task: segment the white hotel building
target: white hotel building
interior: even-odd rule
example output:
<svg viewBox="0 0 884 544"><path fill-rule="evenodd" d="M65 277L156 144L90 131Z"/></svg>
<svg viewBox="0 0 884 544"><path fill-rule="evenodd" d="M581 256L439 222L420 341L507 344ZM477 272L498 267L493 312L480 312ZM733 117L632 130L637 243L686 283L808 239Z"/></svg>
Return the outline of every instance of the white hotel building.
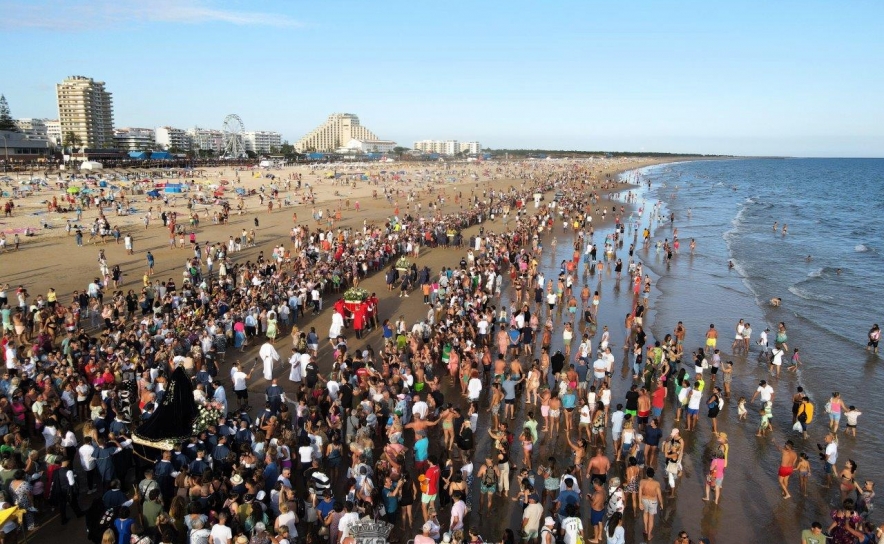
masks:
<svg viewBox="0 0 884 544"><path fill-rule="evenodd" d="M414 149L425 153L436 153L444 155L454 155L465 152L471 155L475 155L479 154L481 150L481 146L478 141L464 142L460 142L457 140L421 140L414 143Z"/></svg>
<svg viewBox="0 0 884 544"><path fill-rule="evenodd" d="M271 148L279 148L281 145L281 137L280 133L269 131L247 131L242 133L245 149L248 151L258 154L267 154L271 153Z"/></svg>
<svg viewBox="0 0 884 544"><path fill-rule="evenodd" d="M191 139L185 130L168 126L155 128L155 136L156 144L166 150L174 148L184 151L190 150L192 146Z"/></svg>

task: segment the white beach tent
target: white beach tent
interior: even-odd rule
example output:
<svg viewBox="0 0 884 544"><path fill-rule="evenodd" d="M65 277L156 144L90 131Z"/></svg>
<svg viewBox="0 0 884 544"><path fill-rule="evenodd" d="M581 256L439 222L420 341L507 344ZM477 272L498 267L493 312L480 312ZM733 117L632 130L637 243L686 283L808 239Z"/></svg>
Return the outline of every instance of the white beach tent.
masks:
<svg viewBox="0 0 884 544"><path fill-rule="evenodd" d="M81 163L80 168L82 170L99 170L103 169L103 165L101 163L94 161L85 161Z"/></svg>

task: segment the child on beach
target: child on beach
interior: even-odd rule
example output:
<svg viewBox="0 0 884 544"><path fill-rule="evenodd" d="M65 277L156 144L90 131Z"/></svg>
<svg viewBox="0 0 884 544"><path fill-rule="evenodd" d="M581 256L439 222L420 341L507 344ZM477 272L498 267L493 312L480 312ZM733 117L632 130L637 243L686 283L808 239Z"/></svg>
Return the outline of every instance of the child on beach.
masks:
<svg viewBox="0 0 884 544"><path fill-rule="evenodd" d="M745 397L741 396L738 401L738 421L744 421L747 419L748 413L746 406L746 401Z"/></svg>
<svg viewBox="0 0 884 544"><path fill-rule="evenodd" d="M757 436L762 437L766 435L770 431L772 431L772 426L770 422L772 415L772 411L771 402L767 402L764 408L760 409L759 413L761 417L758 433L757 431Z"/></svg>
<svg viewBox="0 0 884 544"><path fill-rule="evenodd" d="M796 372L800 364L800 359L799 350L796 346L793 351L793 352L788 369L789 371Z"/></svg>
<svg viewBox="0 0 884 544"><path fill-rule="evenodd" d="M856 432L857 420L860 415L862 415L862 412L857 410L855 406L851 405L848 409L844 414L846 421L846 427L844 431L846 435L847 434L851 435L852 437L856 437Z"/></svg>
<svg viewBox="0 0 884 544"><path fill-rule="evenodd" d="M805 497L807 494L807 484L810 473L811 467L807 454L803 452L799 454L799 459L796 468L798 473L800 490Z"/></svg>

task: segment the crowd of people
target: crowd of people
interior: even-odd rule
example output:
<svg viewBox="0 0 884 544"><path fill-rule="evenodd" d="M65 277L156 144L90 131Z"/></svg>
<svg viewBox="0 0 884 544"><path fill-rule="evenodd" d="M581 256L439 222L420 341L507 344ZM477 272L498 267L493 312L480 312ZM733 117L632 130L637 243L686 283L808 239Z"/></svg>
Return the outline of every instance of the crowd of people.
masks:
<svg viewBox="0 0 884 544"><path fill-rule="evenodd" d="M391 539L426 544L441 542L626 543L628 522L639 520L645 542L655 540L657 518L666 502L675 499L683 472L684 434L697 430L703 405L715 435L703 499L718 504L728 463L728 436L715 426L735 370L717 347L718 330L710 326L704 349L688 350L683 324L654 342L643 321L653 284L638 258L638 247L651 248L650 225L661 218L659 205L644 210L636 195L608 179L593 179L585 167L521 171L522 186L459 197L461 212L421 214L416 206L379 224L366 220L361 229L295 226L290 241L251 261L236 259L247 239L199 243L192 234L180 281L159 279L146 272L140 292L119 290L102 250L96 278L64 304L52 288L33 299L25 286L0 290L5 371L0 383L1 482L7 503L24 509L23 530L34 530L38 512L57 508L63 523L85 514L93 542L188 544L349 543L375 529ZM832 426L820 456L844 503L827 529L837 543L873 542L875 527L868 523L875 483L858 484L854 461L837 470L840 414L854 430L859 412L834 393L826 408ZM427 313L414 320L384 314L377 294L364 292L364 312L351 312L341 296L376 271L397 295L421 297ZM588 284L609 277L628 283L633 306L624 323L622 347L599 321L600 294ZM139 438L138 429L192 388L197 417L161 443ZM791 441L783 444L779 483L787 499L792 471L798 471L804 494L811 464ZM397 260L439 246L460 257L438 270L413 265L399 273ZM742 399L740 417L758 400L761 433L769 431L774 393L764 380L751 400ZM547 242L555 249L560 239L574 247L555 274L546 275L541 264ZM800 388L793 400L794 425L804 433L813 419L813 404ZM632 385L615 392L615 351L627 353ZM767 358L788 349L784 323L769 348L765 330L761 350ZM328 334L306 321L323 312L333 314ZM735 338L748 353L751 329L740 323ZM498 536L479 536L499 511ZM570 453L540 458L541 444ZM662 412L675 412L675 427L663 429ZM817 544L818 523L802 537L806 544ZM254 362L239 360L249 347L260 347ZM260 366L265 382L257 396L254 371ZM541 202L532 195L556 189L556 198ZM519 511L517 527L504 519L513 506ZM19 529L11 521L2 530L10 539ZM678 238L661 246L671 259ZM95 499L87 513L80 509L86 496ZM694 542L681 530L674 542Z"/></svg>

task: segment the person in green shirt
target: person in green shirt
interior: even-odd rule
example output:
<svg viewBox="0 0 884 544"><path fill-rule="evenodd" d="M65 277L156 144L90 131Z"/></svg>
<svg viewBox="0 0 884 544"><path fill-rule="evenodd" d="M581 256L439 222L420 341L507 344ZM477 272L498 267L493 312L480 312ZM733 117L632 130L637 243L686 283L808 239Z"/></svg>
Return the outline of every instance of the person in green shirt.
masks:
<svg viewBox="0 0 884 544"><path fill-rule="evenodd" d="M818 522L813 522L811 528L803 530L801 536L802 540L802 544L825 544L827 537L822 534L822 525Z"/></svg>
<svg viewBox="0 0 884 544"><path fill-rule="evenodd" d="M162 500L160 496L160 490L156 488L149 490L147 498L143 505L142 510L144 518L145 528L154 528L157 524L157 518L163 511L163 507Z"/></svg>

